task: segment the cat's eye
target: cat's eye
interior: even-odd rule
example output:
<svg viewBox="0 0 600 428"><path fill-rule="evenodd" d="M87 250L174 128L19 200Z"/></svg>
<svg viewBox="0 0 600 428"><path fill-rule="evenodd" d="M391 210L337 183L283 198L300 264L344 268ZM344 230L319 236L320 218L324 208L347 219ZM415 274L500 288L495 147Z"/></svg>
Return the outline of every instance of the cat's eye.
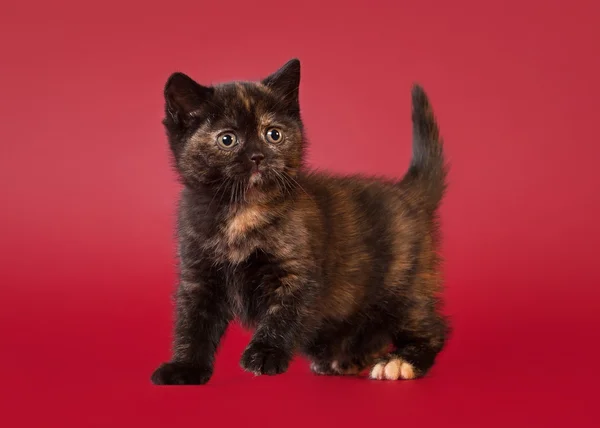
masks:
<svg viewBox="0 0 600 428"><path fill-rule="evenodd" d="M282 131L278 128L269 128L266 133L266 139L269 143L276 144L280 143L283 139L283 135Z"/></svg>
<svg viewBox="0 0 600 428"><path fill-rule="evenodd" d="M225 149L231 149L236 146L238 142L237 137L234 133L230 132L226 132L221 134L217 137L217 142L219 146Z"/></svg>

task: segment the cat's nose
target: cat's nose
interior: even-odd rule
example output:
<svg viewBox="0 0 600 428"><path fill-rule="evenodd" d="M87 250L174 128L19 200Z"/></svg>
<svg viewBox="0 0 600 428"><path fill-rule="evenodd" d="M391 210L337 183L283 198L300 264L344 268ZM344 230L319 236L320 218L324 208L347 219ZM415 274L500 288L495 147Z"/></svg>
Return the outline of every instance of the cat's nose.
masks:
<svg viewBox="0 0 600 428"><path fill-rule="evenodd" d="M264 160L264 155L261 153L255 153L251 155L250 158L255 164L258 167L260 163Z"/></svg>

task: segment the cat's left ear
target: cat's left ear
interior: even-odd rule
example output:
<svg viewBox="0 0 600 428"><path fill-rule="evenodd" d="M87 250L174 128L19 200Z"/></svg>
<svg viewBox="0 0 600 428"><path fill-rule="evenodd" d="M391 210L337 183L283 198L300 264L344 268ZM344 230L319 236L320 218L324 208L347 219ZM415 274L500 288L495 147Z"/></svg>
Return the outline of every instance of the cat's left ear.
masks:
<svg viewBox="0 0 600 428"><path fill-rule="evenodd" d="M298 100L300 80L300 61L297 59L291 59L279 69L279 70L262 80L262 84L268 87L277 93L279 96L288 101L298 104Z"/></svg>

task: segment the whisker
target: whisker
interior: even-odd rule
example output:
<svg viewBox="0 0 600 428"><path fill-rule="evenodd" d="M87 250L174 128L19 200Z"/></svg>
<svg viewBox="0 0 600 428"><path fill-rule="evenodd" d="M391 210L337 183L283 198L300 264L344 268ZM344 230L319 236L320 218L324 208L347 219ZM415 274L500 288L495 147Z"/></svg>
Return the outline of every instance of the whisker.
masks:
<svg viewBox="0 0 600 428"><path fill-rule="evenodd" d="M276 170L273 170L276 175L275 176L277 180L278 187L282 190L284 194L288 194L291 195L292 193L292 187L290 184L281 173Z"/></svg>
<svg viewBox="0 0 600 428"><path fill-rule="evenodd" d="M239 202L239 192L240 182L238 181L236 181L235 188L234 198L233 202L234 204L238 204Z"/></svg>
<svg viewBox="0 0 600 428"><path fill-rule="evenodd" d="M228 185L229 187L230 179L226 179L225 182L226 183L225 188L224 188L218 203L220 206L226 193L225 189Z"/></svg>
<svg viewBox="0 0 600 428"><path fill-rule="evenodd" d="M248 202L246 198L246 196L250 186L250 182L249 179L245 187L244 188L244 192L243 194L244 200L246 203Z"/></svg>
<svg viewBox="0 0 600 428"><path fill-rule="evenodd" d="M235 200L235 193L237 186L237 182L234 181L232 184L232 187L230 195L230 201L229 205L233 205L233 204Z"/></svg>
<svg viewBox="0 0 600 428"><path fill-rule="evenodd" d="M208 214L209 211L212 204L220 190L224 187L228 180L226 179L221 183L215 192L210 202L207 207L205 214L205 215Z"/></svg>
<svg viewBox="0 0 600 428"><path fill-rule="evenodd" d="M241 204L243 195L243 183L242 181L238 181L238 188L237 203L240 204Z"/></svg>
<svg viewBox="0 0 600 428"><path fill-rule="evenodd" d="M288 172L283 171L283 173L297 185L313 202L315 202L311 195L304 189L296 179L287 173Z"/></svg>

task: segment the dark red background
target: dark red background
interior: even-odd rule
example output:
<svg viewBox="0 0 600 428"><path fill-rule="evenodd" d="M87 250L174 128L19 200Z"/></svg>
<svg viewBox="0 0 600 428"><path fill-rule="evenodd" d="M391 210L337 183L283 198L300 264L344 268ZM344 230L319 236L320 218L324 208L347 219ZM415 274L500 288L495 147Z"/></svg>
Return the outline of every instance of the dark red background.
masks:
<svg viewBox="0 0 600 428"><path fill-rule="evenodd" d="M599 286L598 243L600 141L598 137L600 9L597 1L326 1L146 2L110 1L96 2L3 2L0 11L0 116L1 120L0 301L0 423L4 426L158 426L227 426L235 424L270 426L409 426L579 426L595 426L598 371ZM454 319L455 334L428 378L413 382L384 382L311 376L305 362L299 359L284 376L255 378L239 369L238 360L249 336L236 327L231 328L219 354L215 375L207 386L192 388L156 388L149 383L151 371L169 356L174 278L172 230L177 189L161 124L163 83L172 71L182 70L203 83L263 77L295 55L303 60L302 103L311 145L310 163L333 171L403 175L410 157L410 85L415 80L425 85L438 115L452 167L450 189L442 211L448 312Z"/></svg>

